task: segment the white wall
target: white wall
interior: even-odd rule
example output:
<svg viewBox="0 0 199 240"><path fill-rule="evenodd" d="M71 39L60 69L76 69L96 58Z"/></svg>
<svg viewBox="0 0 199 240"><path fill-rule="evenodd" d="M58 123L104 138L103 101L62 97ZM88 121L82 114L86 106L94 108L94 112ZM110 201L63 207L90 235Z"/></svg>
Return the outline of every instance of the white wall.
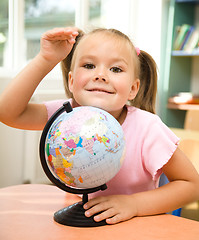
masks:
<svg viewBox="0 0 199 240"><path fill-rule="evenodd" d="M11 128L1 123L0 124L0 187L12 185L21 183L23 178L23 171L24 153L23 149L24 137L24 131ZM4 78L2 79L0 76L0 93L8 83L10 79Z"/></svg>
<svg viewBox="0 0 199 240"><path fill-rule="evenodd" d="M162 1L160 0L138 0L137 3L137 9L135 9L135 12L137 12L137 15L135 23L135 38L137 46L141 49L147 52L152 55L152 56L155 60L158 66L160 65L160 59L161 37L161 30L162 8Z"/></svg>
<svg viewBox="0 0 199 240"><path fill-rule="evenodd" d="M159 67L160 61L161 29L162 7L162 1L166 0L122 0L120 4L116 4L120 1L110 0L103 0L102 11L104 14L103 24L110 28L115 28L121 31L130 36L132 40L136 46L152 55L156 61Z"/></svg>
<svg viewBox="0 0 199 240"><path fill-rule="evenodd" d="M20 130L10 128L0 123L0 187L16 184L20 184L22 182L23 178L23 166L24 158L23 154L24 132Z"/></svg>

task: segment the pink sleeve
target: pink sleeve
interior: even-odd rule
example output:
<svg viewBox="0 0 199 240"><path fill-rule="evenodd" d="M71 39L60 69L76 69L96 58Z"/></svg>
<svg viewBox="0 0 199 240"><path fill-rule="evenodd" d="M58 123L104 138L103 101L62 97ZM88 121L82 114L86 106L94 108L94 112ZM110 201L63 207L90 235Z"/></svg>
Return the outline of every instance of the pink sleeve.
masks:
<svg viewBox="0 0 199 240"><path fill-rule="evenodd" d="M152 176L154 180L158 180L156 179L161 175L162 171L162 167L168 162L177 148L177 147L179 143L179 139L157 116L157 120L151 124L147 132L147 135L143 143L142 155L144 163L145 166L147 170Z"/></svg>
<svg viewBox="0 0 199 240"><path fill-rule="evenodd" d="M68 100L60 99L62 100L56 100L45 102L44 103L44 104L46 107L48 115L48 119L61 107L64 105L62 104Z"/></svg>

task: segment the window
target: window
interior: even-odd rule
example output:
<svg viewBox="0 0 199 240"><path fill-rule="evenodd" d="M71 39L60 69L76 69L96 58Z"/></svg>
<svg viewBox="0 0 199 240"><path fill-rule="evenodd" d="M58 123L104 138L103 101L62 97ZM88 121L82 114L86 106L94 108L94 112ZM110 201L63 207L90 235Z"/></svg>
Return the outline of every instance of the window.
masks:
<svg viewBox="0 0 199 240"><path fill-rule="evenodd" d="M102 16L101 7L102 5L101 0L89 0L89 10L88 23L93 27L101 27L102 25L102 20L101 22Z"/></svg>
<svg viewBox="0 0 199 240"><path fill-rule="evenodd" d="M137 21L131 16L138 16L134 14L137 0L124 0L120 1L110 0L61 0L57 1L53 0L0 0L0 68L1 76L11 77L17 73L22 68L39 52L41 35L46 31L55 27L76 26L85 31L98 27L116 28L127 34L132 33L132 26Z"/></svg>
<svg viewBox="0 0 199 240"><path fill-rule="evenodd" d="M53 28L57 27L74 26L75 24L75 7L76 9L75 2L77 1L67 0L61 0L57 1L51 0L25 0L25 11L24 15L25 27L24 35L26 44L26 60L30 60L39 52L41 35L46 31Z"/></svg>
<svg viewBox="0 0 199 240"><path fill-rule="evenodd" d="M8 0L1 0L0 3L0 66L3 66L4 64L4 58L6 47L6 46L8 43Z"/></svg>
<svg viewBox="0 0 199 240"><path fill-rule="evenodd" d="M93 27L101 26L101 4L102 0L61 0L57 1L53 0L1 0L0 3L0 69L11 69L16 72L30 60L39 52L41 35L46 31L55 27L78 26L83 29L85 25ZM8 74L11 74L10 70Z"/></svg>

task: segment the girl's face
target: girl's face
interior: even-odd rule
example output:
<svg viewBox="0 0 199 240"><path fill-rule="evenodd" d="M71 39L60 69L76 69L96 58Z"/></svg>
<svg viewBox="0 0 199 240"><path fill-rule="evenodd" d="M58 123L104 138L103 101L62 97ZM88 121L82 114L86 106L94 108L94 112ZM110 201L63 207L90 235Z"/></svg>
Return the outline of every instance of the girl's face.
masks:
<svg viewBox="0 0 199 240"><path fill-rule="evenodd" d="M122 41L119 41L111 36L100 33L96 33L87 36L81 40L77 47L73 66L72 65L72 70L69 74L69 88L72 93L77 105L82 105L98 107L105 110L113 115L117 120L122 112L122 110L127 101L135 98L139 88L139 79L135 80L134 73L134 69L132 51L130 46L126 40Z"/></svg>

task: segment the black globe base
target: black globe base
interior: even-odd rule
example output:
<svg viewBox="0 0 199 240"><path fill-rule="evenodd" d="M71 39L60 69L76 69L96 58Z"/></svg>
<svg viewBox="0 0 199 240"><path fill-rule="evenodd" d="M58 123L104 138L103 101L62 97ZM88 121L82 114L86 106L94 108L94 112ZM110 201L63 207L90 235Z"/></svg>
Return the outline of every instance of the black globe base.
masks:
<svg viewBox="0 0 199 240"><path fill-rule="evenodd" d="M83 207L83 201L76 203L60 210L54 213L54 220L59 223L64 225L76 227L95 227L107 225L106 221L104 220L99 222L95 222L92 215L92 217L86 217L85 215L85 211Z"/></svg>

